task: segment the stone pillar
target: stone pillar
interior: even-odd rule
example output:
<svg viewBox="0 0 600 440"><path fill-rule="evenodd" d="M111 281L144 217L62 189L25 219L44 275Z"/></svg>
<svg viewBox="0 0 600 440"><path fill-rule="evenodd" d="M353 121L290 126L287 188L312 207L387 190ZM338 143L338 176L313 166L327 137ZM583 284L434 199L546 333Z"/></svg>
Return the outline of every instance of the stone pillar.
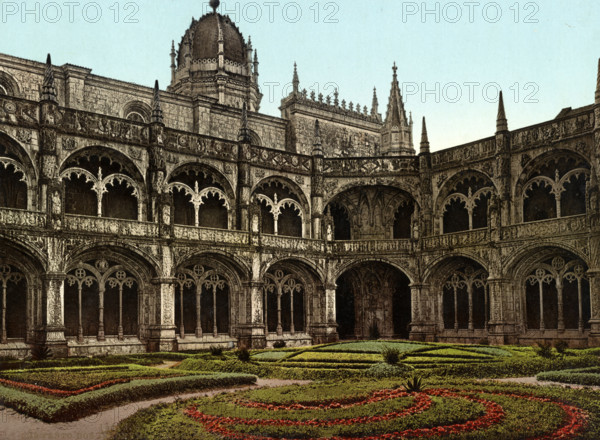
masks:
<svg viewBox="0 0 600 440"><path fill-rule="evenodd" d="M252 282L245 283L244 287L247 300L247 311L246 324L240 325L240 335L238 343L240 347L251 349L261 349L266 347L266 339L264 315L263 286L263 282Z"/></svg>
<svg viewBox="0 0 600 440"><path fill-rule="evenodd" d="M311 330L314 344L321 344L335 342L339 340L339 335L337 332L336 301L336 285L332 283L327 283L324 288L324 290L319 289L317 294L322 295L323 301L320 302L323 308L321 315L321 322L313 322L311 326Z"/></svg>
<svg viewBox="0 0 600 440"><path fill-rule="evenodd" d="M155 287L156 302L155 317L155 323L149 326L149 335L148 350L152 352L163 351L177 351L175 319L175 289L177 281L175 278L157 278L152 280L152 283Z"/></svg>
<svg viewBox="0 0 600 440"><path fill-rule="evenodd" d="M251 193L251 168L248 160L251 154L251 146L248 138L243 138L238 144L238 179L237 204L236 208L237 212L237 226L239 230L248 231L250 228L249 219L250 221L249 212Z"/></svg>
<svg viewBox="0 0 600 440"><path fill-rule="evenodd" d="M68 357L68 351L67 342L65 337L64 316L64 282L67 276L63 273L48 273L42 276L43 324L37 333L36 344L46 346L51 349L55 357Z"/></svg>
<svg viewBox="0 0 600 440"><path fill-rule="evenodd" d="M514 301L512 289L512 285L509 280L498 277L490 277L488 281L489 289L490 313L490 318L488 336L491 344L496 345L513 344L517 342L517 332L514 309Z"/></svg>
<svg viewBox="0 0 600 440"><path fill-rule="evenodd" d="M416 341L431 342L435 341L436 326L435 323L435 308L431 297L430 286L426 284L415 283L410 285L411 293L411 313L410 334L409 339Z"/></svg>
<svg viewBox="0 0 600 440"><path fill-rule="evenodd" d="M591 329L587 344L592 347L595 346L600 346L600 270L588 270L587 275L588 275L590 292L591 308L591 317L590 321Z"/></svg>

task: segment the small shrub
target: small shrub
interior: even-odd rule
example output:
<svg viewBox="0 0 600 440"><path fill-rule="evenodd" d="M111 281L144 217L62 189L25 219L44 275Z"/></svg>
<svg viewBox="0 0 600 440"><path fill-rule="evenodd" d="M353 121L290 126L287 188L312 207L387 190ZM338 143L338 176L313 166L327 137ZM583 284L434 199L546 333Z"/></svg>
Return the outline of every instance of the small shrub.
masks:
<svg viewBox="0 0 600 440"><path fill-rule="evenodd" d="M550 343L540 343L535 350L536 350L537 355L544 358L549 359L553 357L552 346Z"/></svg>
<svg viewBox="0 0 600 440"><path fill-rule="evenodd" d="M275 349L284 348L286 347L286 342L282 340L279 340L274 342L273 346Z"/></svg>
<svg viewBox="0 0 600 440"><path fill-rule="evenodd" d="M483 338L478 341L478 345L482 345L489 346L490 344L489 339L487 338Z"/></svg>
<svg viewBox="0 0 600 440"><path fill-rule="evenodd" d="M243 348L242 348L236 352L236 355L239 361L244 362L249 362L250 360L250 353L247 349Z"/></svg>
<svg viewBox="0 0 600 440"><path fill-rule="evenodd" d="M379 339L380 335L380 332L376 323L372 323L370 327L369 328L369 337L371 340L375 340Z"/></svg>
<svg viewBox="0 0 600 440"><path fill-rule="evenodd" d="M412 378L408 380L404 386L405 390L409 393L417 393L422 392L425 388L423 381L420 376L413 376Z"/></svg>
<svg viewBox="0 0 600 440"><path fill-rule="evenodd" d="M219 346L213 345L212 344L209 348L209 350L212 356L222 356L223 354L223 348Z"/></svg>
<svg viewBox="0 0 600 440"><path fill-rule="evenodd" d="M397 365L401 358L401 352L397 349L387 346L382 350L382 354L384 362L390 365Z"/></svg>
<svg viewBox="0 0 600 440"><path fill-rule="evenodd" d="M556 340L555 347L556 351L560 354L563 355L565 354L567 349L568 349L569 343L564 340L558 340L557 342Z"/></svg>
<svg viewBox="0 0 600 440"><path fill-rule="evenodd" d="M31 351L31 359L34 361L44 361L50 359L53 355L52 351L49 347L45 346L33 345Z"/></svg>

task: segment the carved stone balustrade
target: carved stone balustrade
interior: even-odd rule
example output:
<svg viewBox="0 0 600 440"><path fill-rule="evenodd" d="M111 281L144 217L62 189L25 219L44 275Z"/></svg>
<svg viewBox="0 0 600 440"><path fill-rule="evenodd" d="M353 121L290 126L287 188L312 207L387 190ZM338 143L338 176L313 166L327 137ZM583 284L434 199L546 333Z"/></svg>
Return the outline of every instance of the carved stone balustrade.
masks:
<svg viewBox="0 0 600 440"><path fill-rule="evenodd" d="M502 240L516 240L541 237L553 237L563 235L568 235L587 231L586 216L583 215L539 221L521 224L503 228L502 233Z"/></svg>
<svg viewBox="0 0 600 440"><path fill-rule="evenodd" d="M218 229L203 228L186 226L174 226L174 232L175 238L179 240L198 241L227 245L245 245L249 243L249 235L246 231L241 231Z"/></svg>
<svg viewBox="0 0 600 440"><path fill-rule="evenodd" d="M320 253L325 252L325 245L323 241L319 240L315 240L292 237L278 236L263 234L261 238L261 242L264 247L290 251Z"/></svg>
<svg viewBox="0 0 600 440"><path fill-rule="evenodd" d="M481 229L479 230L467 231L456 233L442 235L438 236L428 237L423 240L424 249L431 250L452 248L459 247L464 247L484 244L488 239L488 229Z"/></svg>
<svg viewBox="0 0 600 440"><path fill-rule="evenodd" d="M0 225L36 228L45 228L46 224L46 214L41 212L37 212L4 208L0 208Z"/></svg>
<svg viewBox="0 0 600 440"><path fill-rule="evenodd" d="M355 254L406 253L411 252L413 248L411 241L407 239L401 240L375 240L339 241L333 243L332 248L334 254Z"/></svg>
<svg viewBox="0 0 600 440"><path fill-rule="evenodd" d="M159 236L158 225L154 223L142 222L127 220L94 217L71 215L66 215L64 228L69 231L76 232L85 232L135 237L157 238Z"/></svg>

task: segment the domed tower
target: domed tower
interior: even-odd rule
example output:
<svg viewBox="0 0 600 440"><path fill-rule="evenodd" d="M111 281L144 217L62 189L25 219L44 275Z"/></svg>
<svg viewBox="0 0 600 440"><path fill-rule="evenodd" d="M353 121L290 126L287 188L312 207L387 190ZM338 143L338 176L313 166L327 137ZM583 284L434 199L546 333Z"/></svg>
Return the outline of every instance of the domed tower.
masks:
<svg viewBox="0 0 600 440"><path fill-rule="evenodd" d="M240 108L247 102L250 111L258 111L262 97L258 84L258 59L250 41L246 42L242 34L229 17L218 13L219 0L211 0L210 4L213 8L213 13L206 14L198 20L193 19L190 27L183 36L177 53L172 49L172 80L169 91L195 97L200 95L217 99L220 104Z"/></svg>

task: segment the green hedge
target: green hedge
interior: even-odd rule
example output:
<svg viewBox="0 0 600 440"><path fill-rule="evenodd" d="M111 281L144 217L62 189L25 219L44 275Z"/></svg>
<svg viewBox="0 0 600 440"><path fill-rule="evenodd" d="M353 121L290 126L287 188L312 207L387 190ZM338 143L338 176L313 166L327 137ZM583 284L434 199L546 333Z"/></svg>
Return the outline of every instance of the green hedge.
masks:
<svg viewBox="0 0 600 440"><path fill-rule="evenodd" d="M600 366L600 359L595 356L582 356L546 359L538 357L516 357L507 359L501 362L494 362L471 364L454 364L428 370L423 370L420 374L424 376L447 376L456 377L479 378L521 377L530 376L534 376L540 372L559 370Z"/></svg>
<svg viewBox="0 0 600 440"><path fill-rule="evenodd" d="M208 376L193 376L169 378L152 380L142 380L121 384L79 395L61 399L51 398L14 389L0 386L0 395L3 405L13 408L19 412L46 422L64 422L73 421L95 413L105 408L111 407L125 402L133 402L161 396L212 388L249 384L255 383L256 377L248 375L215 374Z"/></svg>
<svg viewBox="0 0 600 440"><path fill-rule="evenodd" d="M537 379L543 381L552 381L571 384L594 386L600 386L600 367L592 367L590 368L572 369L568 370L544 372L537 375Z"/></svg>

